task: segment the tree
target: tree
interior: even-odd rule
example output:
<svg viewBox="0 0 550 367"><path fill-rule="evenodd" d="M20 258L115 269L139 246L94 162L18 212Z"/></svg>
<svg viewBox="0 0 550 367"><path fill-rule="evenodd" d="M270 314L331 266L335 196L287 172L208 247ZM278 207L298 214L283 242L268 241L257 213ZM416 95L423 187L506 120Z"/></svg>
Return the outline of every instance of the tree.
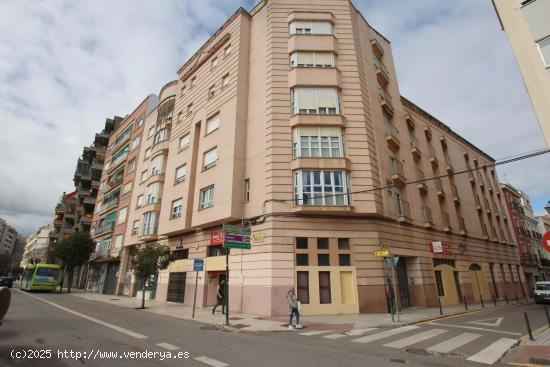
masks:
<svg viewBox="0 0 550 367"><path fill-rule="evenodd" d="M145 288L147 279L153 275L158 275L159 270L165 269L168 267L170 260L170 251L167 245L146 244L138 248L133 247L131 252L134 275L143 281L142 290L142 296L141 309L145 309Z"/></svg>
<svg viewBox="0 0 550 367"><path fill-rule="evenodd" d="M60 259L69 272L68 277L68 292L70 294L73 275L73 271L76 266L82 265L88 261L95 245L88 232L74 232L58 243L55 247L55 256Z"/></svg>

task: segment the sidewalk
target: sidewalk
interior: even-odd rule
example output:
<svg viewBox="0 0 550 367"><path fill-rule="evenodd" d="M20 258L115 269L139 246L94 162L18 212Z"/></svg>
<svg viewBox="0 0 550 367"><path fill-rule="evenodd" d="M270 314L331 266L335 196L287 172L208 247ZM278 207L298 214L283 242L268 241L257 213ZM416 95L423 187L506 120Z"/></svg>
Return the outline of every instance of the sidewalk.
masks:
<svg viewBox="0 0 550 367"><path fill-rule="evenodd" d="M519 366L546 366L550 365L550 329L546 326L541 329L539 333L534 332L534 341L526 341L512 353L508 359L508 364Z"/></svg>
<svg viewBox="0 0 550 367"><path fill-rule="evenodd" d="M417 323L466 312L463 306L443 307L444 316L440 315L439 308L411 308L400 312L400 322L392 322L391 315L378 313L370 314L339 315L301 316L301 323L304 329L312 330L326 330L345 331L353 329L394 327ZM192 320L192 307L174 303L158 302L154 300L146 300L146 311L169 316L211 324L223 329L225 321L225 316L221 314L220 306L214 316L211 312L211 308L197 308L195 312L195 318ZM249 315L231 312L229 329L256 332L290 331L287 326L287 316L267 318L256 315ZM72 290L71 295L92 301L102 302L129 308L136 308L141 306L141 299L132 298L94 293L81 290ZM469 312L482 310L481 304L468 305ZM490 305L485 304L485 309L495 308L492 302ZM499 302L498 307L506 306L506 302Z"/></svg>

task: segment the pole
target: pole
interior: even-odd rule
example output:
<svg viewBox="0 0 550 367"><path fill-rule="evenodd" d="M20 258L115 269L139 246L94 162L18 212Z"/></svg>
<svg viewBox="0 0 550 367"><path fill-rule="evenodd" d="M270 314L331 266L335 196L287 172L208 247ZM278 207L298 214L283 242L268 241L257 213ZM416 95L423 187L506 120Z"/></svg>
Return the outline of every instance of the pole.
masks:
<svg viewBox="0 0 550 367"><path fill-rule="evenodd" d="M441 301L440 297L438 295L438 300L440 315L443 315L443 313Z"/></svg>
<svg viewBox="0 0 550 367"><path fill-rule="evenodd" d="M506 292L505 297L507 305L509 305L509 300Z"/></svg>
<svg viewBox="0 0 550 367"><path fill-rule="evenodd" d="M400 321L399 307L397 301L397 295L398 291L396 281L395 265L393 259L394 261L394 257L393 254L390 258L391 262L392 276L393 280L394 300L394 304L396 312L397 318L397 322L401 322Z"/></svg>
<svg viewBox="0 0 550 367"><path fill-rule="evenodd" d="M392 322L395 322L394 317L394 311L392 303L389 298L388 295L389 295L388 290L388 283L387 285L388 275L386 257L383 257L384 273L384 281L386 300L390 308L391 318L392 316Z"/></svg>
<svg viewBox="0 0 550 367"><path fill-rule="evenodd" d="M524 312L524 316L529 336L529 340L533 341L534 339L533 337L531 328L529 320L526 312Z"/></svg>
<svg viewBox="0 0 550 367"><path fill-rule="evenodd" d="M548 325L549 329L550 327L550 316L548 310L546 306L544 306L544 309Z"/></svg>
<svg viewBox="0 0 550 367"><path fill-rule="evenodd" d="M497 300L495 294L493 294L493 299L495 308L497 305Z"/></svg>
<svg viewBox="0 0 550 367"><path fill-rule="evenodd" d="M196 301L197 292L198 282L198 271L196 271L196 279L194 293L193 309L192 313L192 317L193 319L195 315Z"/></svg>
<svg viewBox="0 0 550 367"><path fill-rule="evenodd" d="M465 310L468 311L468 307L467 300L465 296L463 296L464 306L465 306Z"/></svg>
<svg viewBox="0 0 550 367"><path fill-rule="evenodd" d="M229 285L228 287L229 281L229 248L226 248L226 279L225 284L226 290L225 294L226 318L225 325L229 327Z"/></svg>

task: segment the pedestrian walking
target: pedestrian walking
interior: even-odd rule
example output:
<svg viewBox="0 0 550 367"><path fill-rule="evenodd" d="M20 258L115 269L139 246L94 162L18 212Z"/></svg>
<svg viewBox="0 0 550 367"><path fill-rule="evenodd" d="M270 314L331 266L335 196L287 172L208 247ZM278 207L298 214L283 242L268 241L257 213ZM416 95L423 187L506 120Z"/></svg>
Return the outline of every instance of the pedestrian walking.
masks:
<svg viewBox="0 0 550 367"><path fill-rule="evenodd" d="M385 291L387 303L387 313L392 315L395 311L394 306L394 291L390 279L387 279L386 288L385 286Z"/></svg>
<svg viewBox="0 0 550 367"><path fill-rule="evenodd" d="M300 329L302 328L300 324L299 317L300 319L299 310L299 302L296 296L294 287L293 289L292 287L288 292L287 296L290 314L289 315L289 320L288 327L289 329L293 329L292 322L294 315L296 316L296 329Z"/></svg>
<svg viewBox="0 0 550 367"><path fill-rule="evenodd" d="M222 314L225 314L226 301L225 292L226 291L225 286L225 280L222 279L217 287L216 298L217 296L217 302L213 309L212 310L212 314L214 314L216 309L220 304L222 308Z"/></svg>

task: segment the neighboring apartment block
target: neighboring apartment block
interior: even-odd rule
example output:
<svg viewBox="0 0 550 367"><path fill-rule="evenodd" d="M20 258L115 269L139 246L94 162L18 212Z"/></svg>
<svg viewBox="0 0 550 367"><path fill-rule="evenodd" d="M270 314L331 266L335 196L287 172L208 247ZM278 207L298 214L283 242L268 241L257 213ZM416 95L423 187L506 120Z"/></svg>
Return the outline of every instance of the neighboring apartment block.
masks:
<svg viewBox="0 0 550 367"><path fill-rule="evenodd" d="M120 260L119 256L127 223L127 211L132 198L132 190L135 183L137 162L143 138L145 116L159 103L156 95L150 95L130 114L123 119L117 119L107 145L102 173L98 181L99 186L95 206L91 235L97 244L89 264L87 279L87 289L95 292L111 294L116 293L118 271Z"/></svg>
<svg viewBox="0 0 550 367"><path fill-rule="evenodd" d="M53 224L50 224L39 227L32 235L27 238L22 260L21 262L21 266L24 267L30 264L39 262L42 263L47 263L47 252L48 246L50 239L50 234L53 229Z"/></svg>
<svg viewBox="0 0 550 367"><path fill-rule="evenodd" d="M216 287L225 276L225 249L211 242L211 232L226 223L250 223L254 239L251 250L230 250L230 309L246 313L277 315L287 314L286 291L296 286L304 314L382 312L386 310L383 261L373 254L384 243L398 259L396 263L399 303L401 308L429 306L457 304L515 295L522 293L523 274L509 227L493 159L400 94L389 40L372 28L348 0L327 0L300 4L279 0L261 1L250 12L240 9L178 70L178 78L160 89L158 105L146 116L129 202L112 204L108 189L97 198L106 202L95 216L94 237L113 243L116 212L125 206L126 223L117 230L123 241L112 246L117 254L122 246L117 294L138 295L141 285L133 280L129 248L145 243L165 243L173 250L170 267L148 281L147 297L192 305L195 279L190 267L193 258L205 258L205 271L199 273L197 303L201 307L214 305ZM106 166L102 178L113 174ZM114 281L103 280L110 290Z"/></svg>
<svg viewBox="0 0 550 367"><path fill-rule="evenodd" d="M550 1L546 0L492 0L503 29L506 33L513 51L537 117L548 147L550 147L550 27Z"/></svg>
<svg viewBox="0 0 550 367"><path fill-rule="evenodd" d="M18 231L13 227L8 224L4 219L0 218L0 254L11 255L12 253L19 235Z"/></svg>

